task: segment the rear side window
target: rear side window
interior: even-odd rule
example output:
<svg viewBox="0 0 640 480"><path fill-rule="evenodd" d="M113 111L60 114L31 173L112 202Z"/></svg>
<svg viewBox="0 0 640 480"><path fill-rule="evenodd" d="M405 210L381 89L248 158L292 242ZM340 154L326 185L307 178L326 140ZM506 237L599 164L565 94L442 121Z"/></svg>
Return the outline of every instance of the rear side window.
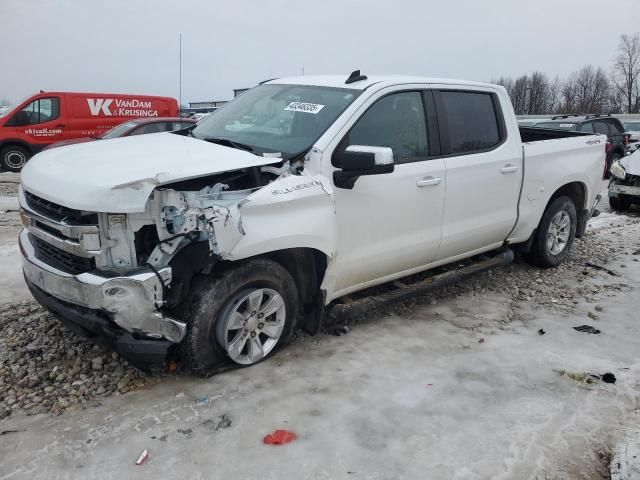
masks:
<svg viewBox="0 0 640 480"><path fill-rule="evenodd" d="M614 120L610 120L608 123L612 134L619 134L624 132L624 129L619 121Z"/></svg>
<svg viewBox="0 0 640 480"><path fill-rule="evenodd" d="M473 92L451 91L441 91L440 95L443 112L438 112L439 118L444 117L448 128L450 147L450 153L457 153L462 154L491 149L501 142L501 129L492 94Z"/></svg>
<svg viewBox="0 0 640 480"><path fill-rule="evenodd" d="M594 129L596 133L606 135L608 136L610 133L607 122L605 121L597 121L595 122L594 123Z"/></svg>
<svg viewBox="0 0 640 480"><path fill-rule="evenodd" d="M594 133L594 129L593 122L587 122L580 125L578 130L581 132Z"/></svg>

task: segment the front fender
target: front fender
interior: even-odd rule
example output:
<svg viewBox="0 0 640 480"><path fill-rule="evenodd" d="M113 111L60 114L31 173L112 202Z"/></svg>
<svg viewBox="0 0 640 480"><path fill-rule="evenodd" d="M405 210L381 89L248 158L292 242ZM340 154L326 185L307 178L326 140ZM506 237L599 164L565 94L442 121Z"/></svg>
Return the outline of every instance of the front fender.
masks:
<svg viewBox="0 0 640 480"><path fill-rule="evenodd" d="M329 180L321 175L288 175L280 178L250 195L238 204L239 220L243 234L237 243L227 251L222 244L219 255L226 260L236 260L284 249L293 248L311 248L321 251L329 258L334 257L337 241L337 230L333 189Z"/></svg>

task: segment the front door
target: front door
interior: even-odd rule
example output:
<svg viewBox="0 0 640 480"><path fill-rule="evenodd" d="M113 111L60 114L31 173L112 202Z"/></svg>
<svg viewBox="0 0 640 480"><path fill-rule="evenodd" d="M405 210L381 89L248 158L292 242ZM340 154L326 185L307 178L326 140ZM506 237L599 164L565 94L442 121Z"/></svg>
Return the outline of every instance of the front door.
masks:
<svg viewBox="0 0 640 480"><path fill-rule="evenodd" d="M425 115L432 106L432 95L418 90L397 92L380 95L364 104L359 118L339 144L336 151L355 145L389 147L393 150L395 167L392 173L359 177L352 190L335 188L336 213L338 224L338 254L335 265L335 292L341 291L428 264L434 259L440 245L445 192L445 160L433 158L433 147L439 143L431 133L436 127L431 115ZM427 122L427 116L433 123Z"/></svg>
<svg viewBox="0 0 640 480"><path fill-rule="evenodd" d="M13 129L16 137L25 141L31 146L32 150L36 153L47 145L66 139L65 133L68 128L61 113L61 105L60 98L55 96L38 98L28 103L14 113L4 126L8 129Z"/></svg>

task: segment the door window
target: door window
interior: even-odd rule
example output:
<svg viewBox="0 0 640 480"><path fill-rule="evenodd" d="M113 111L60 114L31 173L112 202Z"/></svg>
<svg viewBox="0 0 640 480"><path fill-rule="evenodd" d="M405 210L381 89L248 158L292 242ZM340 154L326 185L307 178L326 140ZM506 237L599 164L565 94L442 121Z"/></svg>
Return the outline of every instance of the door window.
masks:
<svg viewBox="0 0 640 480"><path fill-rule="evenodd" d="M494 103L492 94L486 93L455 91L442 91L440 95L443 112L437 112L443 116L448 127L450 146L450 153L466 154L490 149L501 143L501 131L498 117Z"/></svg>
<svg viewBox="0 0 640 480"><path fill-rule="evenodd" d="M610 130L612 134L619 134L624 132L624 129L619 121L615 120L612 119L607 122L609 125Z"/></svg>
<svg viewBox="0 0 640 480"><path fill-rule="evenodd" d="M59 99L55 97L49 98L42 98L34 100L15 113L13 117L7 122L6 126L23 126L40 124L54 120L59 117Z"/></svg>
<svg viewBox="0 0 640 480"><path fill-rule="evenodd" d="M594 123L594 129L596 133L606 135L608 136L610 134L607 122L605 121L597 121L595 122Z"/></svg>
<svg viewBox="0 0 640 480"><path fill-rule="evenodd" d="M594 133L594 129L593 122L587 122L580 125L578 130L582 132L593 133Z"/></svg>
<svg viewBox="0 0 640 480"><path fill-rule="evenodd" d="M345 148L350 145L389 147L393 150L394 160L397 164L413 162L426 159L428 152L427 127L421 93L417 92L402 92L383 97L371 106L357 122L343 141L341 147Z"/></svg>

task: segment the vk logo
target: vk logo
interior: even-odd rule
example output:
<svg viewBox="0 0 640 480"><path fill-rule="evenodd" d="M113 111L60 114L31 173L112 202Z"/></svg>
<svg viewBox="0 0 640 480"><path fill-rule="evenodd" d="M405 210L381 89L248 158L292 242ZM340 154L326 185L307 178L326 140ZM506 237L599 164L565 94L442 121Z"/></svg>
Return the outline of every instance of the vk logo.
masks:
<svg viewBox="0 0 640 480"><path fill-rule="evenodd" d="M111 116L112 114L109 108L114 99L95 99L87 98L88 105L91 113L91 115L98 116L101 110L106 115Z"/></svg>

